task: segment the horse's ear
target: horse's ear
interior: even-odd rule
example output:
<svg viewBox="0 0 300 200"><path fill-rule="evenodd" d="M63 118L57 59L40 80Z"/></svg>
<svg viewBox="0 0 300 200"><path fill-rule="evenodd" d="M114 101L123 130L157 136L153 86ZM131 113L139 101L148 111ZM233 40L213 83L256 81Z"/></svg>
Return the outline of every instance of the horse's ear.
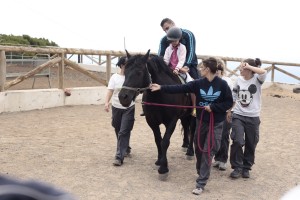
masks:
<svg viewBox="0 0 300 200"><path fill-rule="evenodd" d="M127 50L125 49L128 60L131 56Z"/></svg>
<svg viewBox="0 0 300 200"><path fill-rule="evenodd" d="M144 56L143 58L146 62L148 60L150 53L150 48Z"/></svg>

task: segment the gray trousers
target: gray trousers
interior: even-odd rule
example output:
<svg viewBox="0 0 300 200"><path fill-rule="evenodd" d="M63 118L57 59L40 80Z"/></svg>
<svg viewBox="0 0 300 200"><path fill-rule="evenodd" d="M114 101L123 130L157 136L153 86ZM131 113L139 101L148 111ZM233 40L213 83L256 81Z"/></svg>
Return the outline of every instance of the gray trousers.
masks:
<svg viewBox="0 0 300 200"><path fill-rule="evenodd" d="M122 161L124 160L124 156L129 145L129 142L132 128L133 129L134 122L135 108L135 107L134 105L126 109L120 109L113 107L112 108L112 125L115 129L115 132L117 136L117 148L115 158L120 160Z"/></svg>
<svg viewBox="0 0 300 200"><path fill-rule="evenodd" d="M260 117L249 117L238 115L233 112L232 121L232 129L231 138L233 142L231 146L230 157L230 161L232 169L238 168L242 169L243 168L251 170L251 168L254 163L255 151L257 144L259 140L259 133ZM242 150L244 146L244 151Z"/></svg>
<svg viewBox="0 0 300 200"><path fill-rule="evenodd" d="M223 123L222 135L221 144L219 150L215 155L215 161L219 161L225 163L226 163L228 159L229 143L230 143L229 138L230 132L232 125L232 121L229 122L225 119Z"/></svg>
<svg viewBox="0 0 300 200"><path fill-rule="evenodd" d="M200 133L198 133L199 121L197 118L196 127L194 141L195 145L196 163L196 169L199 176L198 177L196 181L196 187L204 189L205 185L206 185L210 175L211 167L210 163L211 163L214 156L218 150L219 150L222 136L222 132L223 122L217 123L214 124L214 145L210 152L209 156L207 152L208 148L208 141L209 123L204 122L203 121L200 129ZM200 137L200 146L203 151L199 150L198 139L199 135ZM211 145L209 146L212 146L212 142Z"/></svg>

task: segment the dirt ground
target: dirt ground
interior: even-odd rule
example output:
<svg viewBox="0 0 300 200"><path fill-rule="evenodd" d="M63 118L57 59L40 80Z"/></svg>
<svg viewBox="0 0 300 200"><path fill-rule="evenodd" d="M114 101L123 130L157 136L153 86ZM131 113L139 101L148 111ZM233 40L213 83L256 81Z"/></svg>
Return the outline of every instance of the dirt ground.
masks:
<svg viewBox="0 0 300 200"><path fill-rule="evenodd" d="M141 104L137 101L136 108L136 119L130 142L132 149L131 157L125 159L122 167L116 167L112 165L116 148L116 141L115 134L111 125L111 113L105 113L103 105L75 106L60 107L41 110L0 114L0 148L1 152L0 161L0 172L21 179L36 179L53 184L75 195L80 199L89 200L112 199L149 199L153 200L168 199L217 199L221 200L242 199L279 199L287 191L300 183L300 122L300 94L273 86L263 91L263 100L261 116L260 140L257 147L255 162L250 178L233 180L229 178L230 166L226 171L212 170L210 179L203 193L199 197L191 194L196 179L195 160L186 160L185 155L181 149L182 139L179 123L172 137L168 153L170 173L166 181L159 181L155 163L157 152L153 135L144 118L139 116L141 112ZM100 85L88 78L80 77L76 79L70 76L70 81L66 81L67 87ZM10 89L29 89L32 83L29 79L28 84L18 85ZM47 78L40 78L36 88L47 86Z"/></svg>

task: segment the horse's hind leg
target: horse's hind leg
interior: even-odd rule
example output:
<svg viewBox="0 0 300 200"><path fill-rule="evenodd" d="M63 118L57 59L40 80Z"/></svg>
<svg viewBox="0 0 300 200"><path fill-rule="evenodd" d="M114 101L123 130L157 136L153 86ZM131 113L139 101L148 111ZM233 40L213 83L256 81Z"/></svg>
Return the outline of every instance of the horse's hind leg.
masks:
<svg viewBox="0 0 300 200"><path fill-rule="evenodd" d="M188 148L186 153L187 159L192 159L194 155L194 148L193 146L194 142L194 138L196 127L196 122L197 118L195 117L191 117L190 126L190 135Z"/></svg>
<svg viewBox="0 0 300 200"><path fill-rule="evenodd" d="M188 147L190 142L190 140L189 142L190 128L190 118L192 117L191 115L180 119L181 121L182 126L183 130L183 142L182 147L185 152Z"/></svg>

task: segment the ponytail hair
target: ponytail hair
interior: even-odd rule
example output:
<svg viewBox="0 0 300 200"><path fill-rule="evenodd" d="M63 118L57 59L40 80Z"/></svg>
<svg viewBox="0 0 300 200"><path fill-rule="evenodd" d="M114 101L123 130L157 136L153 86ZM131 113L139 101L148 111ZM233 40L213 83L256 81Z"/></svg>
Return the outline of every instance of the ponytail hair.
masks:
<svg viewBox="0 0 300 200"><path fill-rule="evenodd" d="M247 59L246 59L242 62L245 62L252 66L260 68L262 63L261 64L261 60L258 58L253 59L249 58Z"/></svg>

